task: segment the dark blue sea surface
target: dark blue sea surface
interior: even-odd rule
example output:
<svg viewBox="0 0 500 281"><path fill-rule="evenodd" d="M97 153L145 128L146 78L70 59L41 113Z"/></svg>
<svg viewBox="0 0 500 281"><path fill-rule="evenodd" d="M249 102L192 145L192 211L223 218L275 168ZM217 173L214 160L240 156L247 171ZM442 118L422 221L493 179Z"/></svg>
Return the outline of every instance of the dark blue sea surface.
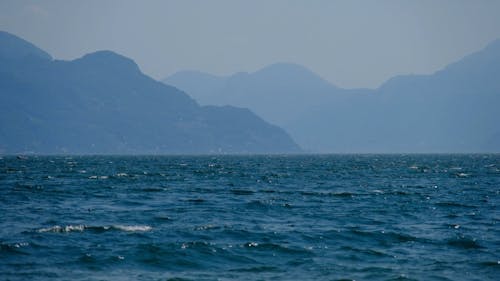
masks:
<svg viewBox="0 0 500 281"><path fill-rule="evenodd" d="M316 156L149 156L122 157L114 156L4 157L0 159L0 280L353 280L500 280L500 155L322 155Z"/></svg>

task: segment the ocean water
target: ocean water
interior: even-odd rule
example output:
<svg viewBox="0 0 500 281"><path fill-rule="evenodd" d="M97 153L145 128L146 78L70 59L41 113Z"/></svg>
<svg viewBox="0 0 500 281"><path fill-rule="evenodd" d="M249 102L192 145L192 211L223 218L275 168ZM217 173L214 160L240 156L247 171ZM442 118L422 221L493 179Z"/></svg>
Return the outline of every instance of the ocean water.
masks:
<svg viewBox="0 0 500 281"><path fill-rule="evenodd" d="M25 159L3 156L0 160L0 280L319 280L500 280L500 155L308 155L302 156L139 156L131 157L85 156L29 157Z"/></svg>

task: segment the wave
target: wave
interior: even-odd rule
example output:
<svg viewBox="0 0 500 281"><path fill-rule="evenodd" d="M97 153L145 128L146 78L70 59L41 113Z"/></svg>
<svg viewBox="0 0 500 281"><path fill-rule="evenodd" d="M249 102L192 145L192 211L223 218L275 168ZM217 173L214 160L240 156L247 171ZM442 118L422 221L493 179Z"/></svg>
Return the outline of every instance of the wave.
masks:
<svg viewBox="0 0 500 281"><path fill-rule="evenodd" d="M37 232L42 233L52 232L53 233L58 233L81 232L85 231L102 232L109 231L113 230L129 232L145 232L153 230L151 226L143 225L119 225L99 226L77 225L70 225L62 226L56 225L51 227L43 228L38 229Z"/></svg>
<svg viewBox="0 0 500 281"><path fill-rule="evenodd" d="M274 243L263 243L251 242L247 242L241 246L249 250L254 249L258 251L267 251L271 252L275 254L282 254L299 255L308 256L314 254L311 248L303 247L291 247Z"/></svg>
<svg viewBox="0 0 500 281"><path fill-rule="evenodd" d="M455 238L449 239L446 242L447 245L452 246L459 248L466 249L478 249L483 248L475 238L473 238L460 236Z"/></svg>
<svg viewBox="0 0 500 281"><path fill-rule="evenodd" d="M153 230L151 226L144 225L146 226L136 225L129 226L125 225L114 225L116 226L112 226L116 229L129 232L145 232Z"/></svg>
<svg viewBox="0 0 500 281"><path fill-rule="evenodd" d="M235 195L253 195L255 192L251 190L239 189L231 189L230 192Z"/></svg>
<svg viewBox="0 0 500 281"><path fill-rule="evenodd" d="M310 196L329 197L345 197L350 198L357 195L364 195L366 194L347 192L348 191L330 192L325 192L307 191L301 191L300 194L306 196Z"/></svg>
<svg viewBox="0 0 500 281"><path fill-rule="evenodd" d="M109 177L110 176L100 175L102 176L93 175L91 176L89 176L88 179L108 179Z"/></svg>
<svg viewBox="0 0 500 281"><path fill-rule="evenodd" d="M470 176L470 174L466 173L458 173L454 175L457 177L462 178L466 178Z"/></svg>
<svg viewBox="0 0 500 281"><path fill-rule="evenodd" d="M73 225L61 226L57 225L55 226L44 228L39 229L36 231L41 233L48 232L53 232L57 233L68 232L80 232L84 231L85 227L84 225Z"/></svg>
<svg viewBox="0 0 500 281"><path fill-rule="evenodd" d="M253 267L249 267L241 268L231 269L228 271L237 272L247 272L251 273L270 272L283 272L284 270L279 268L275 266L255 266Z"/></svg>
<svg viewBox="0 0 500 281"><path fill-rule="evenodd" d="M26 242L20 242L18 243L0 243L0 252L8 253L25 255L26 253L21 249L30 246L30 243Z"/></svg>
<svg viewBox="0 0 500 281"><path fill-rule="evenodd" d="M328 239L331 239L337 241L343 241L351 243L357 243L358 246L367 244L372 245L375 241L379 245L392 245L396 243L416 242L420 242L425 243L430 242L426 239L417 237L409 234L390 231L374 231L362 230L357 228L353 228L346 231L334 231L334 230L325 232L322 236Z"/></svg>
<svg viewBox="0 0 500 281"><path fill-rule="evenodd" d="M458 202L446 201L442 201L444 202L438 202L434 204L441 207L451 207L468 208L476 208L476 206L474 206Z"/></svg>

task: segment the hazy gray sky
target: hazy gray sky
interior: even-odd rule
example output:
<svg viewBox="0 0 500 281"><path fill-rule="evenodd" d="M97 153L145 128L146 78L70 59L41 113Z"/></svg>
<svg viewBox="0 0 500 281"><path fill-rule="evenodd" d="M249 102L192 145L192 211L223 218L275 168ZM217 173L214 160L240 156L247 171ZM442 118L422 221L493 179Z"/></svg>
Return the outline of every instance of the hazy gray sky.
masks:
<svg viewBox="0 0 500 281"><path fill-rule="evenodd" d="M421 0L409 1L292 1L271 0L255 1L191 1L187 0L171 1L14 1L0 0L0 29L20 36L34 43L59 59L73 59L97 50L109 49L134 59L144 72L158 79L180 70L193 69L221 75L242 71L253 71L276 62L292 62L304 65L338 86L347 87L376 87L390 77L399 74L434 72L447 64L482 48L489 42L500 37L500 1Z"/></svg>

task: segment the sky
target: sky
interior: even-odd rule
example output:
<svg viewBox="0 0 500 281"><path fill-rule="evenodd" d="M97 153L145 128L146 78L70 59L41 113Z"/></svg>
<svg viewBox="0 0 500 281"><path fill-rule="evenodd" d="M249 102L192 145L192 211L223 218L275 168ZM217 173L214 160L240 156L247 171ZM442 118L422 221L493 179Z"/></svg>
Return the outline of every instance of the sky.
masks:
<svg viewBox="0 0 500 281"><path fill-rule="evenodd" d="M135 60L142 71L156 79L162 79L180 70L197 70L218 75L227 75L243 71L252 72L276 62L288 62L300 64L310 69L337 86L348 88L376 88L392 76L406 74L430 74L468 54L479 50L495 39L500 38L500 1L462 0L377 1L267 0L240 1L236 0L193 1L189 0L169 1L132 1L122 0L50 1L0 0L0 29L22 37L48 52L57 59L74 59L98 50L112 50Z"/></svg>

